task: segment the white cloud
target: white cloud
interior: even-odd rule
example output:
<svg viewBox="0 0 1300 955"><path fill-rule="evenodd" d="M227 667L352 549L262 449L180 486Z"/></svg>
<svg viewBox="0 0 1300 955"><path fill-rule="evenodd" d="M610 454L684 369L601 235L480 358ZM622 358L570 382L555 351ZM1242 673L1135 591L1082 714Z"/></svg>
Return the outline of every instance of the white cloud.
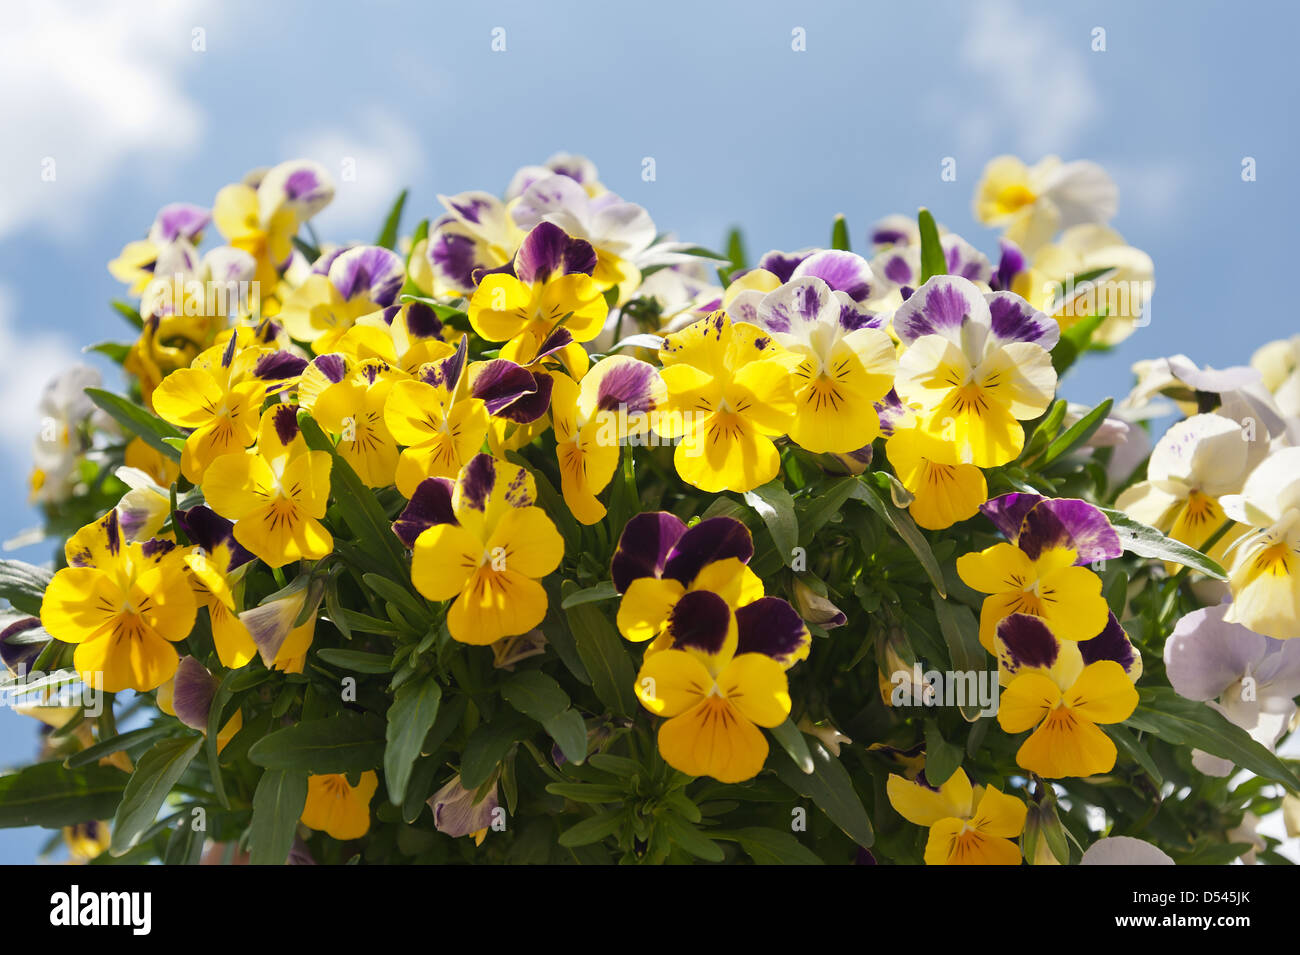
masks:
<svg viewBox="0 0 1300 955"><path fill-rule="evenodd" d="M76 348L60 335L38 332L19 326L15 296L8 287L0 284L0 449L11 472L25 477L32 467L32 447L41 427L37 407L45 384L69 367L85 360Z"/></svg>
<svg viewBox="0 0 1300 955"><path fill-rule="evenodd" d="M0 101L0 178L7 186L0 194L0 239L31 224L58 232L74 228L96 193L131 159L194 148L201 135L205 118L197 105L179 90L178 75L188 66L197 66L201 55L192 49L193 29L212 27L213 11L204 4L146 0L125 4L78 3L67 0L33 0L5 5L5 28L0 34L0 85L8 92ZM43 181L42 173L52 159L55 181Z"/></svg>
<svg viewBox="0 0 1300 955"><path fill-rule="evenodd" d="M418 140L408 126L391 114L369 109L359 128L346 132L322 129L296 136L287 143L283 155L312 159L322 163L334 178L336 187L334 200L314 221L318 232L335 240L374 241L393 201L401 189L409 187L420 168L422 150Z"/></svg>
<svg viewBox="0 0 1300 955"><path fill-rule="evenodd" d="M1002 1L970 6L971 24L964 34L960 53L962 64L983 82L973 91L963 89L957 98L964 104L978 103L978 108L956 117L959 141L965 151L981 153L1012 150L1033 161L1046 153L1070 153L1081 141L1082 135L1097 113L1100 99L1090 77L1088 59L1090 52L1091 35L1083 30L1067 33L1044 17L1033 14L1025 4Z"/></svg>

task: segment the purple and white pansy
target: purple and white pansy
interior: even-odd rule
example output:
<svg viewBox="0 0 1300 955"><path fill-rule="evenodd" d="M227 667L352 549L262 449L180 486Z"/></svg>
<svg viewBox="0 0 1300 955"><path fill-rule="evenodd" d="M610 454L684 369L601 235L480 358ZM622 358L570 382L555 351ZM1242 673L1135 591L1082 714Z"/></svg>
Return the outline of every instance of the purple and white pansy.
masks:
<svg viewBox="0 0 1300 955"><path fill-rule="evenodd" d="M931 277L894 313L893 328L903 344L910 345L927 335L940 335L961 349L970 365L976 366L991 352L1000 347L1015 343L1031 343L1049 351L1057 344L1060 334L1059 324L1019 296L1009 292L982 293L972 281L955 275Z"/></svg>
<svg viewBox="0 0 1300 955"><path fill-rule="evenodd" d="M522 234L514 224L504 203L490 193L472 191L450 196L439 195L438 199L449 212L432 224L423 254L431 271L434 294L470 294L475 287L477 274L499 268L509 262Z"/></svg>
<svg viewBox="0 0 1300 955"><path fill-rule="evenodd" d="M345 301L367 300L378 309L391 305L396 299L405 279L404 263L399 255L391 250L378 246L359 246L345 251L332 261L327 274L330 282Z"/></svg>
<svg viewBox="0 0 1300 955"><path fill-rule="evenodd" d="M1225 619L1230 604L1225 603L1191 612L1178 621L1163 650L1169 683L1177 693L1187 699L1204 701L1271 750L1290 725L1296 710L1295 697L1300 694L1300 640L1277 640ZM1234 770L1231 761L1196 750L1193 754L1194 765L1207 775L1226 776Z"/></svg>

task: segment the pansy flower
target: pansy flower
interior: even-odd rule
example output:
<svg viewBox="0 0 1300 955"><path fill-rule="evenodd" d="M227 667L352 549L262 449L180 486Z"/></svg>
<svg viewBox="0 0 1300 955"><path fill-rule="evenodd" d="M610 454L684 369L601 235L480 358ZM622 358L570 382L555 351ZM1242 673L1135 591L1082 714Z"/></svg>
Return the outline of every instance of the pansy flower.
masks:
<svg viewBox="0 0 1300 955"><path fill-rule="evenodd" d="M484 274L468 305L469 320L476 333L488 341L511 343L512 349L501 356L523 364L531 361L539 345L562 325L576 342L591 341L601 332L608 310L604 296L591 274L596 265L596 254L590 243L570 236L553 223L542 222L526 235L507 270Z"/></svg>
<svg viewBox="0 0 1300 955"><path fill-rule="evenodd" d="M912 780L896 774L889 774L885 790L890 804L907 821L930 830L924 854L925 865L1020 865L1021 849L1014 841L1024 830L1028 808L1023 801L994 787L973 786L964 770L958 768L942 785L935 787L926 780L923 772Z"/></svg>
<svg viewBox="0 0 1300 955"><path fill-rule="evenodd" d="M669 394L664 411L655 417L654 430L664 437L682 439L675 448L674 463L682 479L706 492L750 490L775 478L780 462L773 438L787 433L796 404L790 371L801 359L777 345L770 334L749 323L733 323L727 313L720 311L664 338L659 355L663 368L661 375Z"/></svg>
<svg viewBox="0 0 1300 955"><path fill-rule="evenodd" d="M411 259L412 279L429 294L438 297L471 296L475 290L478 273L495 270L509 263L525 234L515 223L503 202L488 192L472 191L452 196L437 195L438 200L448 211L430 226L427 240L412 250Z"/></svg>
<svg viewBox="0 0 1300 955"><path fill-rule="evenodd" d="M456 482L435 477L422 482L393 529L413 553L411 577L416 589L431 601L453 601L446 616L449 633L459 642L486 646L506 636L527 632L541 623L547 610L547 594L539 581L560 565L565 545L549 516L535 504L536 492L532 476L522 468L480 453L465 465Z"/></svg>
<svg viewBox="0 0 1300 955"><path fill-rule="evenodd" d="M308 776L306 801L300 817L301 823L311 829L324 832L335 840L351 840L364 836L370 827L370 803L378 787L377 773L373 771L363 771L356 786L352 785L345 774L312 774Z"/></svg>
<svg viewBox="0 0 1300 955"><path fill-rule="evenodd" d="M997 623L1009 614L1020 613L1041 617L1056 635L1067 640L1086 640L1099 634L1107 622L1108 608L1101 591L1101 579L1086 564L1120 555L1123 546L1102 511L1077 499L1046 499L1033 494L1013 493L988 501L980 509L1010 541L959 557L956 564L959 577L971 588L989 594L981 608L980 641L991 653Z"/></svg>
<svg viewBox="0 0 1300 955"><path fill-rule="evenodd" d="M1050 405L1057 383L1049 352L1060 336L1056 323L1010 292L982 294L972 282L956 276L934 276L901 305L893 318L893 328L903 346L895 387L901 399L918 410L923 428L955 444L961 461L989 468L1012 461L1023 448L1025 434L1019 422L1037 417Z"/></svg>
<svg viewBox="0 0 1300 955"><path fill-rule="evenodd" d="M1147 479L1127 488L1116 501L1116 507L1131 516L1198 550L1227 520L1219 499L1240 492L1261 451L1267 450L1263 442L1251 441L1239 422L1215 413L1196 414L1173 425L1155 444L1147 466ZM1247 530L1238 526L1220 540L1210 555L1222 560L1230 545Z"/></svg>
<svg viewBox="0 0 1300 955"><path fill-rule="evenodd" d="M308 160L293 160L278 165L264 172L256 171L240 183L226 186L217 193L212 215L216 227L231 245L252 255L257 263L256 279L264 290L276 288L279 270L291 256L293 237L300 227L333 199L333 184L322 166Z"/></svg>
<svg viewBox="0 0 1300 955"><path fill-rule="evenodd" d="M399 306L394 305L362 317L337 342L337 351L355 360L379 359L413 377L421 365L446 358L456 349L444 336L452 330L446 328L428 302L409 301Z"/></svg>
<svg viewBox="0 0 1300 955"><path fill-rule="evenodd" d="M1101 167L1090 161L1063 162L1057 157L1049 155L1031 168L1015 156L1003 155L988 162L976 187L974 218L987 225L1002 226L1006 237L1031 254L1061 230L1082 223L1106 223L1117 213L1118 188Z"/></svg>
<svg viewBox="0 0 1300 955"><path fill-rule="evenodd" d="M306 361L286 352L269 351L259 348L237 348L238 338L233 336L224 346L215 346L199 356L191 367L178 369L167 376L154 394L154 407L159 416L175 426L192 429L186 439L181 461L181 472L193 483L202 482L207 467L219 456L247 448L254 440L261 408L266 398L295 385Z"/></svg>
<svg viewBox="0 0 1300 955"><path fill-rule="evenodd" d="M306 366L299 383L298 398L300 407L309 413L324 431L338 439L336 449L368 487L387 487L393 484L399 456L398 446L385 421L385 406L393 385L406 377L405 373L394 369L381 358L355 360L333 352L317 356Z"/></svg>
<svg viewBox="0 0 1300 955"><path fill-rule="evenodd" d="M554 376L538 361L526 367L504 357L470 364L467 371L467 389L470 396L483 402L490 416L488 439L492 453L502 457L507 450L516 450L531 441L546 429Z"/></svg>
<svg viewBox="0 0 1300 955"><path fill-rule="evenodd" d="M753 540L746 525L729 517L708 518L689 528L673 514L661 511L638 514L626 524L610 566L613 583L622 596L616 619L623 637L635 642L651 641L646 656L677 646L677 638L697 607L720 601L736 616L736 639L749 649L735 652L764 652L787 668L808 656L810 635L796 611L780 598L765 597L762 582L747 565L753 554ZM761 647L759 625L763 624Z"/></svg>
<svg viewBox="0 0 1300 955"><path fill-rule="evenodd" d="M988 497L987 482L979 467L958 460L957 450L953 444L917 426L915 418L899 401L892 389L876 406L882 432L886 437L886 453L899 481L913 497L908 506L909 512L918 525L932 530L943 529L974 516Z"/></svg>
<svg viewBox="0 0 1300 955"><path fill-rule="evenodd" d="M323 578L303 573L281 590L267 597L258 606L239 613L240 623L246 628L266 668L292 673L302 673L306 657L314 638L318 607L324 595Z"/></svg>
<svg viewBox="0 0 1300 955"><path fill-rule="evenodd" d="M139 295L153 281L159 256L174 244L199 245L203 231L211 221L210 210L188 203L171 203L160 209L145 239L129 242L117 258L108 263L108 270L115 279L128 285L129 295Z"/></svg>
<svg viewBox="0 0 1300 955"><path fill-rule="evenodd" d="M208 610L213 640L222 665L229 668L242 667L256 655L257 648L247 628L239 618L234 589L242 574L242 569L254 556L234 538L232 522L221 517L206 506L201 505L177 512L177 523L193 545L183 556L198 602Z"/></svg>
<svg viewBox="0 0 1300 955"><path fill-rule="evenodd" d="M427 478L455 478L465 464L480 450L487 432L489 415L484 401L466 393L462 381L468 342L463 338L459 347L451 356L422 366L414 380L396 382L391 389L384 407L384 419L388 430L399 445L405 445L396 464L395 479L399 491L408 499L412 498L421 482Z"/></svg>
<svg viewBox="0 0 1300 955"><path fill-rule="evenodd" d="M213 701L220 684L216 677L193 656L187 655L181 658L174 677L159 689L155 698L161 712L174 716L187 726L206 734ZM242 710L238 707L218 732L216 743L217 753L221 752L243 725Z"/></svg>
<svg viewBox="0 0 1300 955"><path fill-rule="evenodd" d="M551 415L561 476L561 491L570 510L582 524L593 524L604 518L607 509L596 497L610 482L618 466L621 442L630 435L643 434L649 429L650 416L666 399L666 390L657 370L648 363L626 356L611 356L600 361L586 373L580 384L563 374L554 375L551 396Z"/></svg>
<svg viewBox="0 0 1300 955"><path fill-rule="evenodd" d="M1300 694L1300 640L1276 640L1225 620L1228 604L1193 611L1180 619L1163 647L1168 678L1175 691L1187 699L1206 701L1235 724L1248 731L1261 744L1272 749L1291 724L1296 711L1295 697ZM1200 771L1217 776L1228 776L1233 768L1233 762L1196 750L1192 760Z"/></svg>
<svg viewBox="0 0 1300 955"><path fill-rule="evenodd" d="M328 503L332 457L327 451L309 451L297 425L297 406L280 403L264 412L260 423L256 448L248 453L241 452L223 455L211 464L203 476L202 489L209 506L220 515L234 521L234 539L274 569L299 559L320 559L333 551L333 538L320 522Z"/></svg>
<svg viewBox="0 0 1300 955"><path fill-rule="evenodd" d="M845 453L867 445L879 434L879 424L873 405L891 390L896 365L895 348L888 334L879 327L881 321L856 305L847 292L835 291L818 276L797 277L761 298L756 305L754 322L801 362L793 369L795 408L788 430L792 441L811 452ZM864 277L871 276L865 262L859 259ZM729 314L738 315L734 305Z"/></svg>
<svg viewBox="0 0 1300 955"><path fill-rule="evenodd" d="M41 608L41 623L54 639L75 644L74 665L84 683L108 692L153 690L170 678L176 670L178 654L171 644L188 637L196 616L196 603L174 542L159 540L127 542L122 535L115 509L98 521L83 528L68 541L65 550L69 566L57 572L46 589Z"/></svg>
<svg viewBox="0 0 1300 955"><path fill-rule="evenodd" d="M1300 418L1300 333L1289 338L1269 342L1255 351L1250 360L1251 367L1260 373L1262 385L1272 396L1281 413L1293 418Z"/></svg>
<svg viewBox="0 0 1300 955"><path fill-rule="evenodd" d="M1290 447L1275 451L1250 473L1240 495L1227 495L1220 501L1227 516L1254 529L1238 543L1229 576L1233 601L1224 618L1229 622L1241 624L1254 631L1276 639L1300 638L1300 448Z"/></svg>
<svg viewBox="0 0 1300 955"><path fill-rule="evenodd" d="M277 317L295 340L309 343L318 355L334 351L340 339L359 318L387 307L395 301L404 281L404 263L400 256L390 250L377 246L361 246L348 249L328 259L328 266L320 262L302 285L291 293Z"/></svg>
<svg viewBox="0 0 1300 955"><path fill-rule="evenodd" d="M1098 725L1123 722L1135 711L1139 698L1125 661L1135 654L1129 640L1108 633L1078 645L1078 656L1036 616L1017 613L1003 619L997 626L998 656L1011 678L1001 693L997 717L1000 727L1011 735L1033 730L1017 751L1017 765L1047 778L1084 777L1111 771L1117 758L1116 745Z"/></svg>
<svg viewBox="0 0 1300 955"><path fill-rule="evenodd" d="M497 786L494 781L487 793L478 799L478 791L464 788L459 774L453 777L427 800L433 816L435 829L452 838L472 837L477 845L482 845L488 830L496 819L499 806Z"/></svg>
<svg viewBox="0 0 1300 955"><path fill-rule="evenodd" d="M735 612L724 598L709 590L691 590L675 603L668 628L672 648L646 654L637 678L636 695L648 711L667 718L658 733L659 752L673 768L693 776L708 776L726 783L740 782L758 775L770 749L760 727L776 727L788 718L791 707L785 667L773 654L797 639L804 626L793 608L778 598L763 598Z"/></svg>

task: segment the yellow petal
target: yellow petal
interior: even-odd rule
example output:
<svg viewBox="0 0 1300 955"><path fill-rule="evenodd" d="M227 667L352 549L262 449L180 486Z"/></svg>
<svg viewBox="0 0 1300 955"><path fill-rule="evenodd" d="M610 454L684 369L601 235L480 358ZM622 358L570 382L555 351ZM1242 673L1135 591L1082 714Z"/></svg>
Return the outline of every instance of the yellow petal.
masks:
<svg viewBox="0 0 1300 955"><path fill-rule="evenodd" d="M634 580L623 595L617 614L618 630L626 638L637 643L652 639L660 633L666 624L673 607L685 591L677 580L646 577Z"/></svg>
<svg viewBox="0 0 1300 955"><path fill-rule="evenodd" d="M699 703L693 708L663 724L658 735L660 753L669 764L680 771L695 776L709 776L723 783L741 782L758 775L768 754L768 744L763 733L735 710L731 703L719 697L711 697Z"/></svg>
<svg viewBox="0 0 1300 955"><path fill-rule="evenodd" d="M702 663L693 655L684 651L669 649L646 657L637 678L635 690L637 697L648 710L658 716L674 717L702 701L713 689L715 682Z"/></svg>
<svg viewBox="0 0 1300 955"><path fill-rule="evenodd" d="M1024 671L1018 674L1001 694L997 716L999 724L1006 733L1016 734L1037 725L1059 704L1061 694L1056 684L1049 678L1041 673Z"/></svg>
<svg viewBox="0 0 1300 955"><path fill-rule="evenodd" d="M480 564L484 550L483 542L464 527L451 524L440 524L428 528L419 535L413 548L412 580L417 590L428 599L438 601L448 600L459 595Z"/></svg>
<svg viewBox="0 0 1300 955"><path fill-rule="evenodd" d="M735 657L723 669L716 679L719 689L741 716L759 726L774 727L783 723L790 715L791 703L785 670L776 660L761 653L745 653Z"/></svg>
<svg viewBox="0 0 1300 955"><path fill-rule="evenodd" d="M1102 660L1090 664L1084 668L1068 691L1064 695L1065 702L1076 714L1092 723L1119 723L1132 715L1139 701L1138 694L1131 680L1121 664L1113 660Z"/></svg>

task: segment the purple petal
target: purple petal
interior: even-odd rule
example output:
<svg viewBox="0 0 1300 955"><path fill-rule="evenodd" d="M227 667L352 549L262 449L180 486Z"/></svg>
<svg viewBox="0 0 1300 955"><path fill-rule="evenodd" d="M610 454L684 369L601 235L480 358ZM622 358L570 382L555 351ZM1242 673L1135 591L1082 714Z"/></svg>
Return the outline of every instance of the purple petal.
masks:
<svg viewBox="0 0 1300 955"><path fill-rule="evenodd" d="M34 616L17 620L0 631L0 659L10 672L20 676L24 676L49 641L11 644L8 639L41 627L41 621Z"/></svg>
<svg viewBox="0 0 1300 955"><path fill-rule="evenodd" d="M981 511L1011 543L1016 543L1025 517L1034 506L1047 499L1040 495L1017 492L1012 492L990 500L980 506Z"/></svg>
<svg viewBox="0 0 1300 955"><path fill-rule="evenodd" d="M320 370L328 381L336 384L342 381L346 373L346 362L342 354L332 353L315 357L311 363Z"/></svg>
<svg viewBox="0 0 1300 955"><path fill-rule="evenodd" d="M427 528L440 524L457 524L452 503L454 483L448 478L427 478L420 483L408 504L399 517L393 524L393 530L407 547L413 547L415 539Z"/></svg>
<svg viewBox="0 0 1300 955"><path fill-rule="evenodd" d="M688 591L674 605L669 618L668 632L672 636L674 649L690 649L713 655L722 650L731 627L732 614L726 600L711 591Z"/></svg>
<svg viewBox="0 0 1300 955"><path fill-rule="evenodd" d="M254 555L237 542L233 535L233 522L220 516L206 506L199 505L185 510L177 510L176 515L177 523L192 543L200 547L209 555L215 554L223 546L229 550L231 560L227 567L218 569L228 572L253 559Z"/></svg>
<svg viewBox="0 0 1300 955"><path fill-rule="evenodd" d="M986 295L991 319L991 330L994 337L1003 343L1016 342L1031 342L1051 351L1059 340L1060 328L1056 321L1033 307L1029 302L1012 292L1002 291Z"/></svg>
<svg viewBox="0 0 1300 955"><path fill-rule="evenodd" d="M653 384L657 378L657 371L649 363L633 359L612 359L604 370L599 365L592 371L599 374L596 406L598 411L614 411L625 410L629 415L650 412L655 406Z"/></svg>
<svg viewBox="0 0 1300 955"><path fill-rule="evenodd" d="M393 531L407 548L413 548L416 540L422 532L437 524L457 524L452 502L455 484L448 478L426 478L419 484L407 505L392 526Z"/></svg>
<svg viewBox="0 0 1300 955"><path fill-rule="evenodd" d="M432 268L450 284L461 291L475 288L475 273L496 263L482 262L478 257L478 246L472 237L447 229L433 231L429 238L425 254Z"/></svg>
<svg viewBox="0 0 1300 955"><path fill-rule="evenodd" d="M809 251L793 252L786 252L771 250L763 255L758 262L757 268L771 272L783 283L791 279L795 270L802 261L809 256Z"/></svg>
<svg viewBox="0 0 1300 955"><path fill-rule="evenodd" d="M433 339L440 338L443 326L434 309L425 302L413 301L406 304L404 312L407 332L412 339Z"/></svg>
<svg viewBox="0 0 1300 955"><path fill-rule="evenodd" d="M757 307L757 321L760 326L774 333L787 333L805 336L821 321L823 314L833 314L838 320L839 310L838 304L830 287L816 276L793 279L763 297Z"/></svg>
<svg viewBox="0 0 1300 955"><path fill-rule="evenodd" d="M767 655L783 665L789 665L799 658L811 639L809 632L797 611L784 599L769 596L761 598L740 608L735 612L738 628L737 654L753 652Z"/></svg>
<svg viewBox="0 0 1300 955"><path fill-rule="evenodd" d="M1167 675L1171 685L1179 695L1192 700L1210 700L1216 698L1258 664L1268 651L1268 639L1239 624L1225 622L1224 617L1229 604L1222 604L1191 612L1180 619L1166 642L1164 653Z"/></svg>
<svg viewBox="0 0 1300 955"><path fill-rule="evenodd" d="M1100 634L1093 638L1078 643L1079 650L1085 665L1104 660L1112 660L1119 663L1129 673L1140 661L1140 656L1120 624L1114 613L1110 613L1107 624Z"/></svg>
<svg viewBox="0 0 1300 955"><path fill-rule="evenodd" d="M531 373L536 383L535 390L522 395L500 412L497 416L522 424L527 424L538 420L549 411L554 380L549 374L542 373L538 374Z"/></svg>
<svg viewBox="0 0 1300 955"><path fill-rule="evenodd" d="M950 233L941 238L941 245L944 252L947 274L959 276L974 282L987 283L992 276L992 268L989 259L959 236Z"/></svg>
<svg viewBox="0 0 1300 955"><path fill-rule="evenodd" d="M932 277L911 295L894 314L894 330L906 345L925 335L939 334L956 341L960 341L962 328L967 322L987 320L988 307L977 287L963 278L945 275Z"/></svg>
<svg viewBox="0 0 1300 955"><path fill-rule="evenodd" d="M1026 265L1024 256L1017 244L1005 238L1000 241L1001 249L1001 256L998 268L991 279L991 287L996 291L1009 291L1012 287L1016 277L1025 271Z"/></svg>
<svg viewBox="0 0 1300 955"><path fill-rule="evenodd" d="M419 376L422 381L436 387L442 387L454 393L457 387L466 364L468 349L467 336L463 335L454 354L440 361L426 363L419 369Z"/></svg>
<svg viewBox="0 0 1300 955"><path fill-rule="evenodd" d="M844 292L855 302L862 302L870 297L875 279L869 264L865 259L851 252L838 250L828 250L815 253L799 263L792 273L793 278L808 276L820 278L833 290Z"/></svg>
<svg viewBox="0 0 1300 955"><path fill-rule="evenodd" d="M1076 564L1083 565L1119 556L1124 551L1119 538L1106 517L1098 508L1084 501L1075 499L1048 499L1040 502L1030 509L1024 519L1016 543L1031 559L1036 559L1045 550L1057 547L1068 547L1076 552Z"/></svg>
<svg viewBox="0 0 1300 955"><path fill-rule="evenodd" d="M308 364L305 359L286 351L278 351L263 356L257 362L253 370L253 376L259 379L271 381L277 381L299 377Z"/></svg>
<svg viewBox="0 0 1300 955"><path fill-rule="evenodd" d="M554 223L547 221L540 223L528 233L515 256L514 265L516 275L523 282L530 284L542 283L554 276L577 273L592 274L597 264L596 253L590 242L570 236Z"/></svg>
<svg viewBox="0 0 1300 955"><path fill-rule="evenodd" d="M378 246L362 246L348 251L337 258L329 268L329 279L346 301L364 298L382 307L392 303L405 281L405 269L401 257L391 250Z"/></svg>
<svg viewBox="0 0 1300 955"><path fill-rule="evenodd" d="M480 453L464 466L458 480L461 503L474 510L484 511L496 483L496 461L490 455Z"/></svg>
<svg viewBox="0 0 1300 955"><path fill-rule="evenodd" d="M664 565L663 576L673 578L688 587L705 564L733 557L746 564L754 554L752 537L746 525L734 518L718 516L704 520L687 530L675 544Z"/></svg>
<svg viewBox="0 0 1300 955"><path fill-rule="evenodd" d="M150 233L152 238L170 243L179 239L192 240L207 226L211 218L209 210L196 205L185 203L173 203L165 206L158 212Z"/></svg>
<svg viewBox="0 0 1300 955"><path fill-rule="evenodd" d="M427 800L431 809L436 829L446 835L457 838L467 836L489 827L494 820L494 814L499 805L496 786L478 803L473 803L475 791L463 788L459 774Z"/></svg>
<svg viewBox="0 0 1300 955"><path fill-rule="evenodd" d="M191 728L206 732L212 701L218 686L218 681L196 658L187 655L181 658L175 673L173 695L173 709L178 719Z"/></svg>
<svg viewBox="0 0 1300 955"><path fill-rule="evenodd" d="M526 395L534 394L538 388L536 378L528 370L513 362L503 359L495 359L483 363L476 368L471 387L471 395L485 402L489 414L500 415L515 402Z"/></svg>
<svg viewBox="0 0 1300 955"><path fill-rule="evenodd" d="M631 518L624 527L611 563L611 577L618 592L625 592L633 580L643 577L660 577L673 547L686 532L686 525L674 515L665 511L641 513Z"/></svg>

